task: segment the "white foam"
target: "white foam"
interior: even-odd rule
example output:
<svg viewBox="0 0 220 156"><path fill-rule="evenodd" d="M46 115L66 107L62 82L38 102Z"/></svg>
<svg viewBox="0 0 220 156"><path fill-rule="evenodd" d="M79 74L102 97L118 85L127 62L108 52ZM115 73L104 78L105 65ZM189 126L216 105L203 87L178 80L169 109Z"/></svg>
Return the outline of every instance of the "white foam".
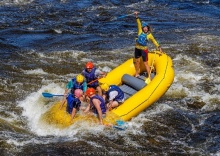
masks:
<svg viewBox="0 0 220 156"><path fill-rule="evenodd" d="M44 69L37 68L39 69L28 70L22 71L25 73L23 74L32 75L45 75L49 73L46 72L42 70Z"/></svg>
<svg viewBox="0 0 220 156"><path fill-rule="evenodd" d="M59 86L54 83L52 83L46 86L42 86L42 88L36 92L31 93L30 95L26 97L27 98L22 101L20 101L19 100L18 105L23 108L23 110L22 115L27 118L28 126L30 127L31 131L38 134L39 135L44 135L55 134L60 133L55 130L57 129L52 129L46 125L43 125L40 121L40 119L41 115L47 111L52 103L54 103L54 101L56 98L47 99L43 98L42 93L43 92L48 91L46 92L57 93L63 93L63 90L65 90L59 87ZM46 105L44 104L47 103Z"/></svg>
<svg viewBox="0 0 220 156"><path fill-rule="evenodd" d="M16 140L12 138L10 140L9 138L6 142L11 145L12 144L14 144L16 146L24 146L28 144L34 144L32 143L39 144L47 144L51 142L50 140L50 142L48 141L45 142L45 141L36 140L35 138L29 139L31 140L20 141L16 139Z"/></svg>
<svg viewBox="0 0 220 156"><path fill-rule="evenodd" d="M55 136L65 136L74 137L80 130L80 133L95 132L93 133L103 132L103 130L104 126L100 125L101 126L94 125L93 127L92 125L85 122L81 123L77 123L70 126L64 129L60 129L47 124L44 122L40 120L42 115L58 100L62 100L62 98L53 98L47 99L42 96L42 92L48 92L54 94L62 94L65 90L58 85L54 83L50 83L49 85L42 86L41 89L36 92L32 93L26 97L27 98L22 101L18 101L18 105L23 108L22 116L24 116L27 120L27 124L31 131L36 134L40 136L54 135Z"/></svg>
<svg viewBox="0 0 220 156"><path fill-rule="evenodd" d="M63 33L62 32L62 30L58 29L54 29L55 32L59 34Z"/></svg>
<svg viewBox="0 0 220 156"><path fill-rule="evenodd" d="M32 3L34 0L1 0L0 5L2 4L9 5L24 5Z"/></svg>

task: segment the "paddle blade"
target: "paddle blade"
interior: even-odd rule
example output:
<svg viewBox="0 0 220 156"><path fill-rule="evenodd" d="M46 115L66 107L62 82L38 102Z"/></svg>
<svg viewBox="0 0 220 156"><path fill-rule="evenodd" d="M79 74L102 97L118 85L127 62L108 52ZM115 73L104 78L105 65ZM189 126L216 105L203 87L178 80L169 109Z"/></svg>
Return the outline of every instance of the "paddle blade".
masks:
<svg viewBox="0 0 220 156"><path fill-rule="evenodd" d="M120 19L133 15L135 13L130 13L132 14L123 15L116 17L115 17L111 20L116 20Z"/></svg>
<svg viewBox="0 0 220 156"><path fill-rule="evenodd" d="M46 98L52 98L54 96L65 96L63 95L56 95L49 93L45 92L41 94Z"/></svg>
<svg viewBox="0 0 220 156"><path fill-rule="evenodd" d="M124 18L130 15L123 15L116 18L119 19Z"/></svg>
<svg viewBox="0 0 220 156"><path fill-rule="evenodd" d="M145 81L146 84L149 84L151 82L150 78L147 78Z"/></svg>
<svg viewBox="0 0 220 156"><path fill-rule="evenodd" d="M117 120L116 122L118 126L121 126L125 124L125 122L121 120Z"/></svg>
<svg viewBox="0 0 220 156"><path fill-rule="evenodd" d="M115 126L112 127L118 130L125 130L126 128L118 126L113 125Z"/></svg>
<svg viewBox="0 0 220 156"><path fill-rule="evenodd" d="M49 98L53 97L53 94L47 93L46 92L42 93L43 96L47 98Z"/></svg>
<svg viewBox="0 0 220 156"><path fill-rule="evenodd" d="M113 128L120 130L126 130L127 126L127 123L121 120L118 120L116 121L117 125L114 125Z"/></svg>

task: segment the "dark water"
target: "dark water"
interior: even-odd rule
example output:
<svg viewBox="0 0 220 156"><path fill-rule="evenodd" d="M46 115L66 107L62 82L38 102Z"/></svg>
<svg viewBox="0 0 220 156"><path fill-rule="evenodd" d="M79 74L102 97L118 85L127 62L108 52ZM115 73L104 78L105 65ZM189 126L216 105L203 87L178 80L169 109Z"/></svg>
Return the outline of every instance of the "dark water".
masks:
<svg viewBox="0 0 220 156"><path fill-rule="evenodd" d="M0 97L1 101L0 110L0 149L1 155L135 155L203 155L220 156L220 68L219 64L220 58L220 4L219 0L175 0L171 1L165 0L129 0L125 1L113 0L107 1L101 0L0 0ZM136 25L134 16L118 19L119 16L128 14L139 10L141 19L148 22L154 28L154 36L160 43L164 51L172 57L175 70L175 81L164 96L149 108L128 122L128 127L126 131L119 131L112 129L105 129L101 126L89 127L83 123L64 129L55 128L45 124L40 119L41 115L49 109L60 98L44 99L40 94L45 91L62 94L67 81L80 72L87 61L92 61L102 70L109 71L134 55L134 39L136 35ZM149 48L154 49L153 44Z"/></svg>

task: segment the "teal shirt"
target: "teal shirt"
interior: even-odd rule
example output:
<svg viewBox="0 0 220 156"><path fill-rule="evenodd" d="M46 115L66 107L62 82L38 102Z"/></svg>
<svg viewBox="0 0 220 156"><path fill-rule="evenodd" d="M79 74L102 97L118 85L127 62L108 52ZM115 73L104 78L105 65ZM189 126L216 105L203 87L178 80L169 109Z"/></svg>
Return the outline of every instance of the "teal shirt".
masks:
<svg viewBox="0 0 220 156"><path fill-rule="evenodd" d="M71 79L66 86L67 89L71 89L73 86L73 81ZM87 88L87 84L85 80L83 83L83 92L86 92Z"/></svg>

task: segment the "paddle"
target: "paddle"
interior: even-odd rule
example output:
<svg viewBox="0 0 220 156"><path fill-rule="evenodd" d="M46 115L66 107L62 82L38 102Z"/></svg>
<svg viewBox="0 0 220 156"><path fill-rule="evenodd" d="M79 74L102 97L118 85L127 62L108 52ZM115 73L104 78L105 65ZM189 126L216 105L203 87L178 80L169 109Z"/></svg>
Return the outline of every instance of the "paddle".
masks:
<svg viewBox="0 0 220 156"><path fill-rule="evenodd" d="M54 96L65 96L63 95L58 95L45 92L43 92L42 95L46 98L52 98ZM90 84L102 78L98 78L88 83L89 84Z"/></svg>
<svg viewBox="0 0 220 156"><path fill-rule="evenodd" d="M105 74L103 75L105 76L102 76L96 79L91 81L88 83L86 84L88 85L93 84L91 83L95 82L104 77L106 77L107 73Z"/></svg>
<svg viewBox="0 0 220 156"><path fill-rule="evenodd" d="M118 120L116 121L117 125L113 125L113 128L120 130L125 130L127 127L127 123L121 120Z"/></svg>
<svg viewBox="0 0 220 156"><path fill-rule="evenodd" d="M111 20L116 20L120 19L133 15L135 13L130 13L132 14L123 15L116 17L115 17Z"/></svg>
<svg viewBox="0 0 220 156"><path fill-rule="evenodd" d="M126 130L128 126L127 123L121 120L117 120L116 123L116 125L108 124L104 124L105 126L113 128L119 130Z"/></svg>
<svg viewBox="0 0 220 156"><path fill-rule="evenodd" d="M54 96L65 96L63 95L57 95L45 92L43 92L42 95L46 98L52 98Z"/></svg>
<svg viewBox="0 0 220 156"><path fill-rule="evenodd" d="M153 67L153 66L155 59L156 54L156 50L155 49L154 58L152 64L150 68L150 72L147 79L145 81L146 84L148 84L152 81L151 80L150 78Z"/></svg>
<svg viewBox="0 0 220 156"><path fill-rule="evenodd" d="M119 16L116 18L119 19L124 18L130 16L134 14L135 13L132 13L130 14Z"/></svg>
<svg viewBox="0 0 220 156"><path fill-rule="evenodd" d="M98 78L89 82L88 84L87 82L87 85L92 84L92 83L97 81L103 77L99 77L101 78Z"/></svg>

